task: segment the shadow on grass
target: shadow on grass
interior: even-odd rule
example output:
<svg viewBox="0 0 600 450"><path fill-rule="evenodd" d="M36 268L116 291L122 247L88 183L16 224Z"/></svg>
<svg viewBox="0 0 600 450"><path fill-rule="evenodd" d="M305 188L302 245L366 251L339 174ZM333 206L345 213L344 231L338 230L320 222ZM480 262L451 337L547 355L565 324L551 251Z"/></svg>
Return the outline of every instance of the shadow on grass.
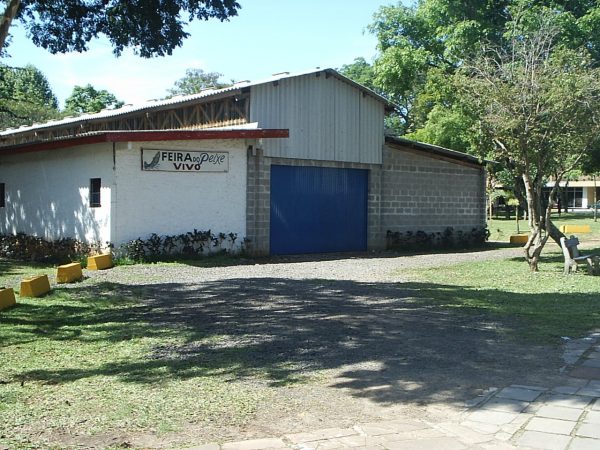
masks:
<svg viewBox="0 0 600 450"><path fill-rule="evenodd" d="M574 324L585 329L600 321L600 306L593 296L580 294L517 294L500 290L421 283L369 283L349 281L255 278L222 280L194 285L168 283L138 287L109 283L69 288L69 299L58 305L26 304L0 316L0 334L4 345L21 345L40 336L70 345L93 342L116 344L142 337L158 337L158 343L146 351L145 356L121 359L68 369L22 371L20 379L56 384L97 376L113 376L130 383L157 383L162 380L217 376L229 379L262 379L274 386L294 384L323 370L335 370L335 387L349 390L352 394L385 403L406 400L428 401L452 392L453 397L472 396L475 388L532 380L555 373L560 364L555 346L536 346L521 339L533 327L548 327L548 334L559 328L564 335L575 330L568 328Z"/></svg>
<svg viewBox="0 0 600 450"><path fill-rule="evenodd" d="M541 256L540 265L543 269L544 264L553 264L557 263L564 264L564 257L562 253L562 249L553 242L548 241ZM595 255L600 256L600 247L585 247L585 241L579 239L584 245L578 245L581 255ZM508 258L507 260L526 263L525 258L524 256Z"/></svg>

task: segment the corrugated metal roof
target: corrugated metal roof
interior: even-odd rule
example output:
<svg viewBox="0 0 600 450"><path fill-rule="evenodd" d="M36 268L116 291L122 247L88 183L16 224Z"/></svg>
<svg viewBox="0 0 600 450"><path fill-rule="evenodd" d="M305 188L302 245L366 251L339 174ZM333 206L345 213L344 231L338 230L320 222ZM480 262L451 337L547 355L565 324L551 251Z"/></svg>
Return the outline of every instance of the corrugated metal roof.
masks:
<svg viewBox="0 0 600 450"><path fill-rule="evenodd" d="M187 103L193 103L197 101L216 97L233 95L245 88L263 84L275 82L282 79L298 77L324 72L337 78L351 85L382 102L389 108L395 107L386 98L344 76L333 69L314 69L312 70L290 74L286 72L276 74L266 79L253 82L243 81L222 89L208 89L199 93L185 96L177 96L162 100L152 100L136 105L126 105L118 109L109 109L93 114L85 114L74 117L67 117L60 120L54 120L43 123L0 131L0 136L8 136L26 132L77 124L98 120L112 118L149 110L163 109L175 106L181 106Z"/></svg>
<svg viewBox="0 0 600 450"><path fill-rule="evenodd" d="M475 156L449 149L436 145L419 142L396 136L388 136L385 137L386 144L387 143L408 147L453 159L483 166L485 161L483 161Z"/></svg>

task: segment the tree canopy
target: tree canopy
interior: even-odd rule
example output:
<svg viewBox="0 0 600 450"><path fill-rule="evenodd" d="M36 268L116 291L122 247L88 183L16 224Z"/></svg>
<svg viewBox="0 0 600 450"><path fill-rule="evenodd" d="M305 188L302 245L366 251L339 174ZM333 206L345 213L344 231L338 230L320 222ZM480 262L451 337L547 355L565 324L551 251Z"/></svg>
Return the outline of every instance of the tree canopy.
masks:
<svg viewBox="0 0 600 450"><path fill-rule="evenodd" d="M173 87L167 90L169 94L168 98L177 95L189 95L201 92L202 90L211 89L219 89L232 85L218 80L222 77L222 74L217 72L206 72L201 69L187 69L184 77L181 78L175 82Z"/></svg>
<svg viewBox="0 0 600 450"><path fill-rule="evenodd" d="M125 48L130 47L137 54L143 57L170 55L175 48L180 47L189 34L184 28L190 21L216 19L223 21L236 15L241 6L234 0L61 0L57 1L41 0L10 0L4 2L6 8L0 26L0 48L3 48L12 18L22 23L33 43L48 50L52 53L62 53L72 51L82 52L88 50L88 43L93 39L103 35L111 42L115 54L120 55Z"/></svg>
<svg viewBox="0 0 600 450"><path fill-rule="evenodd" d="M374 91L380 93L383 91L375 84L375 75L373 66L366 61L363 57L356 57L352 63L343 65L338 70L341 74Z"/></svg>
<svg viewBox="0 0 600 450"><path fill-rule="evenodd" d="M26 125L58 117L58 102L44 74L38 69L31 65L22 68L0 65L0 128L16 127L22 125Z"/></svg>
<svg viewBox="0 0 600 450"><path fill-rule="evenodd" d="M123 106L124 102L120 101L111 93L105 90L98 90L88 83L86 86L75 86L72 93L65 101L65 112L72 114L95 113L107 108L118 108Z"/></svg>
<svg viewBox="0 0 600 450"><path fill-rule="evenodd" d="M464 137L469 127L456 99L451 77L467 58L473 57L479 50L482 44L504 46L510 41L510 30L516 26L526 33L535 31L537 16L548 12L557 31L556 42L567 48L574 49L585 47L594 63L600 62L600 5L597 1L581 0L560 1L554 0L468 0L421 0L412 6L397 5L381 7L369 29L378 39L379 55L374 64L375 82L396 104L400 105L404 132L410 133L425 129L415 137L439 145L448 144L448 131L455 134L449 141L458 146L457 150L469 150L469 141ZM443 136L446 142L438 141Z"/></svg>

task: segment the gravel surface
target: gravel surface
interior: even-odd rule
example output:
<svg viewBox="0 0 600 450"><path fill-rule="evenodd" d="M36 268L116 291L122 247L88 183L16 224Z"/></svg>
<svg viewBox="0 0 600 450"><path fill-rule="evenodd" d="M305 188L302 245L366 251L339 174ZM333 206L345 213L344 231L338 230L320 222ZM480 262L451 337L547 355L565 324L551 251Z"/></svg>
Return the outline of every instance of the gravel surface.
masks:
<svg viewBox="0 0 600 450"><path fill-rule="evenodd" d="M523 249L511 247L507 248L470 252L400 256L395 254L349 255L322 255L272 258L267 261L255 264L250 261L241 261L246 264L227 267L205 268L181 265L141 265L116 267L109 272L88 272L93 280L120 282L124 281L136 285L144 285L155 281L162 282L167 281L177 283L189 282L193 283L238 278L277 278L298 280L307 279L340 280L375 282L392 281L402 281L399 272L403 269L441 266L445 265L478 260L487 260L521 256Z"/></svg>
<svg viewBox="0 0 600 450"><path fill-rule="evenodd" d="M163 362L187 360L229 371L236 382L248 384L265 396L264 403L243 428L226 428L226 420L216 428L207 427L192 431L197 441L228 440L277 435L331 426L350 426L359 421L386 419L401 414L433 420L451 417L469 400L490 387L514 384L543 384L557 376L560 365L559 350L553 347L535 347L506 338L514 323L497 323L489 317L436 307L427 301L427 291L438 287L402 279L402 269L438 266L476 260L486 260L521 256L521 248L505 248L473 252L403 256L380 254L272 258L256 264L252 261L229 267L204 268L178 264L122 266L107 271L91 272L83 285L127 293L141 299L146 308L133 319L195 332L194 336L182 344L158 346L148 358Z"/></svg>

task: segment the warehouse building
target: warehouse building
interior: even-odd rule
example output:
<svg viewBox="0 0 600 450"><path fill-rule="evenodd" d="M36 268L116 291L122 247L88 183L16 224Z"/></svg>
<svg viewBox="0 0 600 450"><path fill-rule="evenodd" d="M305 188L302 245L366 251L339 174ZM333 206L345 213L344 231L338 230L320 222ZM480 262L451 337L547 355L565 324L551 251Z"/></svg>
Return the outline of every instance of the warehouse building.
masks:
<svg viewBox="0 0 600 450"><path fill-rule="evenodd" d="M476 158L438 147L384 135L384 116L392 107L386 99L328 68L292 75L283 73L259 82L239 82L231 87L137 105L0 132L0 234L24 233L54 239L65 237L119 244L154 233L162 235L209 229L214 233L234 233L254 254L284 254L353 251L385 248L387 230L439 232L448 227L467 232L485 226L485 171Z"/></svg>

